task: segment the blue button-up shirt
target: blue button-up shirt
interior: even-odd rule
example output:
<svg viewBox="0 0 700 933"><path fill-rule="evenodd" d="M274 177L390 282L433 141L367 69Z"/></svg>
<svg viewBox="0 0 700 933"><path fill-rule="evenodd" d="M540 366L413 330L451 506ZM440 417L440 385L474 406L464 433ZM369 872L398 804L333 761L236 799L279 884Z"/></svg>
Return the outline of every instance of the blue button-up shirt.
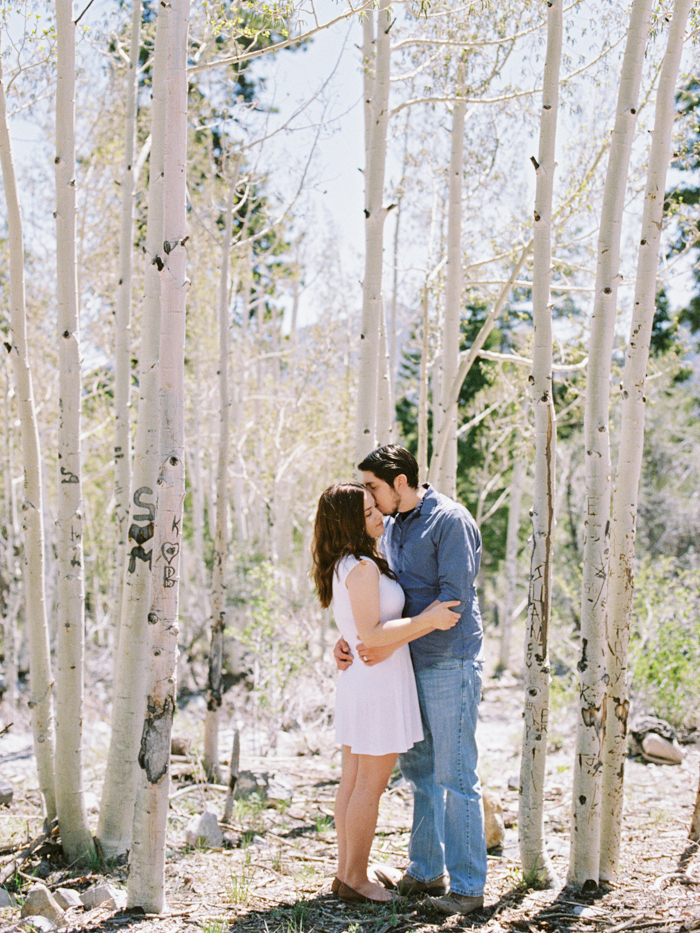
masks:
<svg viewBox="0 0 700 933"><path fill-rule="evenodd" d="M481 559L481 536L475 521L465 507L440 493L428 484L425 493L416 508L401 518L400 513L387 519L382 547L405 593L405 616L415 616L435 600L460 600L461 605L453 608L462 613L458 625L447 631L432 631L410 643L414 667L418 670L449 658L482 660L483 631L475 583Z"/></svg>

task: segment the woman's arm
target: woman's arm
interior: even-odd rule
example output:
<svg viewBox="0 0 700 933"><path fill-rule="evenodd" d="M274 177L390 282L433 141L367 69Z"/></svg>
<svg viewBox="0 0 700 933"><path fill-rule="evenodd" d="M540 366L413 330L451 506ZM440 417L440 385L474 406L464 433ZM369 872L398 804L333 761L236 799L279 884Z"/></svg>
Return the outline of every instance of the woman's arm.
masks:
<svg viewBox="0 0 700 933"><path fill-rule="evenodd" d="M421 637L428 632L423 631L409 636L388 646L370 647L363 642L359 642L357 646L357 650L361 659L368 667L387 659L396 650L404 645ZM430 606L426 607L426 611L431 609L440 604L436 599ZM340 667L338 654L336 654L336 659L339 669L345 669ZM432 631L432 628L427 631Z"/></svg>
<svg viewBox="0 0 700 933"><path fill-rule="evenodd" d="M346 580L354 620L361 640L367 647L398 646L399 642L412 640L435 628L444 630L454 627L460 616L449 608L458 605L458 601L436 603L413 618L403 618L380 622L379 595L379 571L375 564L368 561L360 561L349 573Z"/></svg>

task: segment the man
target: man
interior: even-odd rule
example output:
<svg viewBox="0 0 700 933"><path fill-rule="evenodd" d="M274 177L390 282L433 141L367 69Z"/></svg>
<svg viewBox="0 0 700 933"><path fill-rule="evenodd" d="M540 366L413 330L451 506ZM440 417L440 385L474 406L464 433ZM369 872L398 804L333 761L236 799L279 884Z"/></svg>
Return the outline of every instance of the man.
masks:
<svg viewBox="0 0 700 933"><path fill-rule="evenodd" d="M460 599L460 621L450 631L433 631L410 643L423 722L424 739L398 758L402 773L412 786L414 797L413 823L409 843L409 864L402 878L391 878L389 872L377 872L379 879L396 887L401 894L433 894L431 906L446 914L467 914L482 907L487 860L475 737L481 682L483 632L475 586L481 554L481 540L477 526L466 508L426 485L418 487L418 463L407 449L389 444L372 452L359 465L365 485L372 491L379 508L387 517L382 547L406 595L405 615L415 616L433 602ZM383 660L392 649L369 649L359 645L360 656L370 664ZM341 638L336 647L336 658L341 669L353 661L348 646ZM446 868L449 875L449 894L444 873Z"/></svg>

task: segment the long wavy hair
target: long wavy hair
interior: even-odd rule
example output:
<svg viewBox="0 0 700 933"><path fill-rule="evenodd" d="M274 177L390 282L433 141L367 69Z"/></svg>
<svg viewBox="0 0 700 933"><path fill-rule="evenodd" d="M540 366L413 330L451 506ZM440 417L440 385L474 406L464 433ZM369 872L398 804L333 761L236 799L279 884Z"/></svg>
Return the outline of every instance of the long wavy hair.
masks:
<svg viewBox="0 0 700 933"><path fill-rule="evenodd" d="M359 559L364 556L372 558L378 566L381 573L396 579L386 560L378 552L375 539L368 534L366 528L364 498L365 488L360 483L349 482L335 484L324 491L320 497L315 519L312 547L313 568L312 573L322 607L327 608L332 600L333 573L339 560L349 554Z"/></svg>

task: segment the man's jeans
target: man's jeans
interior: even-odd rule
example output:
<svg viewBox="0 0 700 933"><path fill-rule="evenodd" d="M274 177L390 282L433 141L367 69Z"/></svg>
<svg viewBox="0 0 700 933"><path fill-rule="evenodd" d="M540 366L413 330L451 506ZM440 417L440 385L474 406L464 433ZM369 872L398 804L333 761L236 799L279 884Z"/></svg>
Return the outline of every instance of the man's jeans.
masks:
<svg viewBox="0 0 700 933"><path fill-rule="evenodd" d="M414 798L413 825L410 838L408 873L417 880L427 882L440 878L446 867L450 877L450 890L460 895L481 896L484 890L487 861L481 793L476 769L478 756L475 735L481 690L481 662L465 659L446 659L415 673L425 738L399 757L401 771L413 788Z"/></svg>

